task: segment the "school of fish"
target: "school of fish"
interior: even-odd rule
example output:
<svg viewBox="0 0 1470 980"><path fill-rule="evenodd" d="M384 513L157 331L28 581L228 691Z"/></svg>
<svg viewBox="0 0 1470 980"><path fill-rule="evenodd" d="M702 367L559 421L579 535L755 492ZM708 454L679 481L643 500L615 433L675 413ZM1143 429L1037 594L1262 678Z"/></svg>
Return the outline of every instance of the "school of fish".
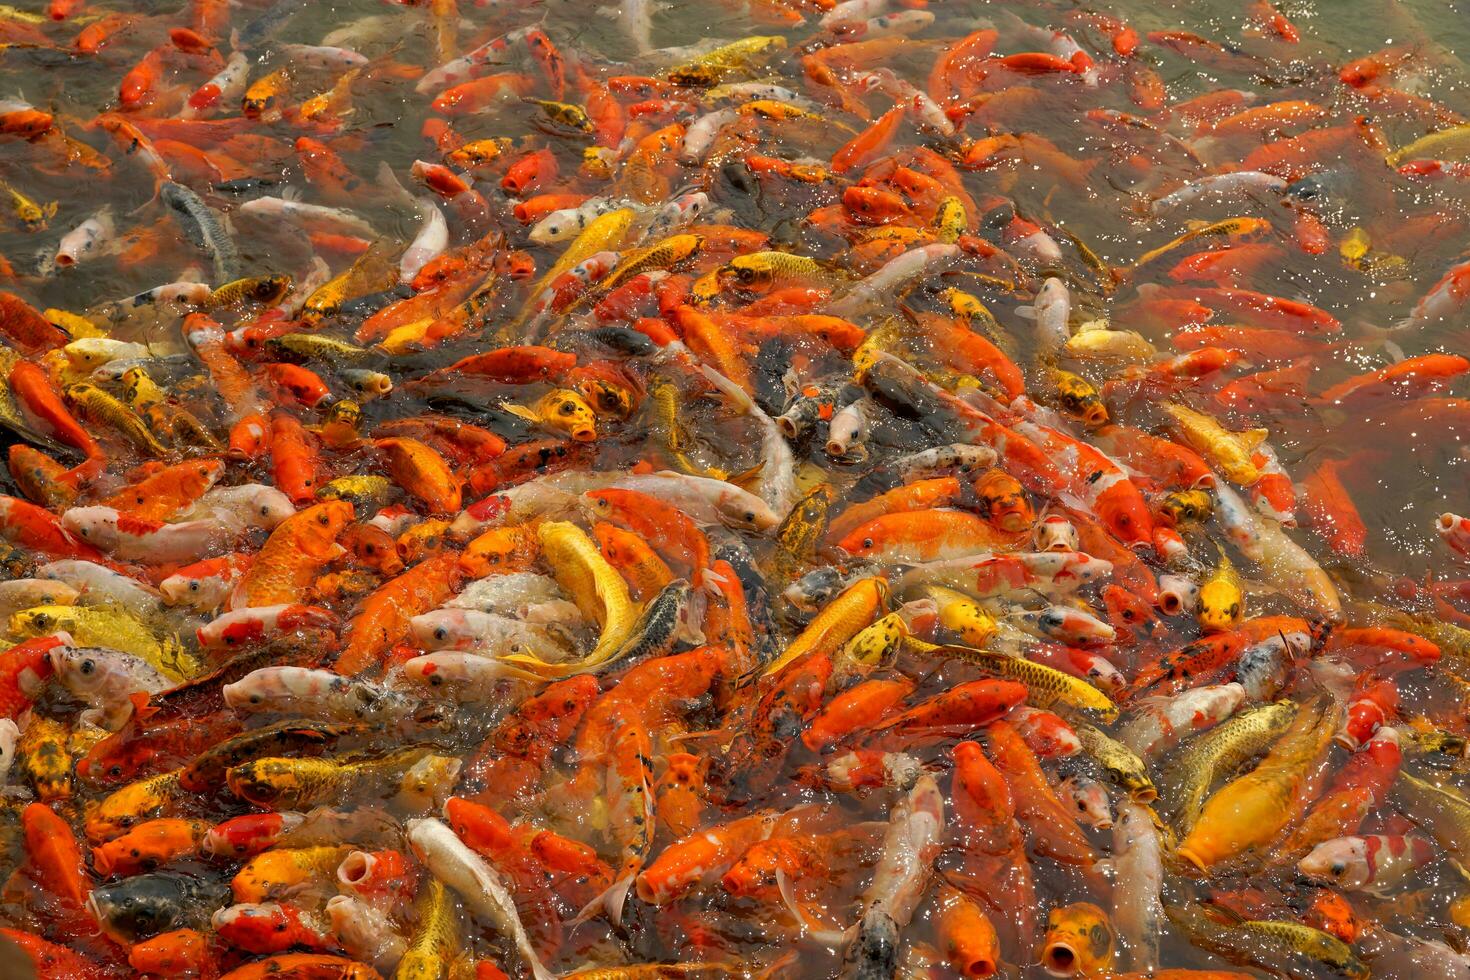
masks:
<svg viewBox="0 0 1470 980"><path fill-rule="evenodd" d="M46 980L417 980L718 978L1470 978L1470 519L1458 432L1470 426L1464 332L1470 317L1470 118L1455 109L1457 61L1397 0L1380 4L1397 36L1351 58L1312 39L1331 5L1245 0L1201 34L1186 25L1056 0L719 0L700 12L699 39L653 0L432 0L324 5L299 0L40 0L0 6L0 404L8 462L0 523L0 935Z"/></svg>

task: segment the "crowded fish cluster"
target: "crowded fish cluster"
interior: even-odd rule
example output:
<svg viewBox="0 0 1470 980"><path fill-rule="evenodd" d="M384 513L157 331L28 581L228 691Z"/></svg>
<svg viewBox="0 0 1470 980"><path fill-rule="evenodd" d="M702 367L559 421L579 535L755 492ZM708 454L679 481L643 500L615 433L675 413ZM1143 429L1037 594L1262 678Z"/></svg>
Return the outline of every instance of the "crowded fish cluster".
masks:
<svg viewBox="0 0 1470 980"><path fill-rule="evenodd" d="M1329 11L1250 0L1204 27L1163 20L1191 5L1108 12L1056 0L733 0L668 11L648 0L472 0L322 4L296 0L55 0L0 7L0 411L9 463L0 509L0 863L0 931L48 980L849 977L1470 977L1470 591L1463 386L1470 122L1452 104L1465 67L1397 0L1365 5L1385 26L1376 52L1327 43Z"/></svg>

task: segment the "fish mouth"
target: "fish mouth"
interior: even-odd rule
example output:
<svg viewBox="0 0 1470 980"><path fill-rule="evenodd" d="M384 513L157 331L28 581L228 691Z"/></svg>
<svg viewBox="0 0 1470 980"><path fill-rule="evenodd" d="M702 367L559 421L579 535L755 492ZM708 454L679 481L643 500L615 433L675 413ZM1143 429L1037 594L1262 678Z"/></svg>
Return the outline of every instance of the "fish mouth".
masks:
<svg viewBox="0 0 1470 980"><path fill-rule="evenodd" d="M1077 952L1071 944L1066 942L1051 942L1044 948L1041 959L1042 965L1048 974L1055 977L1066 978L1076 975L1079 970Z"/></svg>
<svg viewBox="0 0 1470 980"><path fill-rule="evenodd" d="M1321 863L1309 862L1309 858L1304 858L1296 864L1298 871L1304 876L1318 882L1331 881L1332 877L1328 874L1326 869Z"/></svg>
<svg viewBox="0 0 1470 980"><path fill-rule="evenodd" d="M1205 862L1189 848L1182 847L1176 850L1176 854L1188 861L1198 869L1203 874L1208 874L1209 869Z"/></svg>
<svg viewBox="0 0 1470 980"><path fill-rule="evenodd" d="M354 889L359 886L370 876L375 859L366 852L356 850L349 853L339 865L336 873L338 879L343 885Z"/></svg>
<svg viewBox="0 0 1470 980"><path fill-rule="evenodd" d="M1176 592L1160 592L1157 601L1160 611L1169 616L1177 615L1183 612L1185 604L1183 597Z"/></svg>
<svg viewBox="0 0 1470 980"><path fill-rule="evenodd" d="M70 649L69 644L62 644L48 648L46 652L47 659L53 672L60 675L65 664L65 655Z"/></svg>
<svg viewBox="0 0 1470 980"><path fill-rule="evenodd" d="M994 959L985 957L978 957L964 964L963 975L968 978L984 978L992 976L996 973L997 965Z"/></svg>
<svg viewBox="0 0 1470 980"><path fill-rule="evenodd" d="M87 911L93 918L104 932L107 932L106 920L99 904L95 891L87 896L85 903L85 907Z"/></svg>

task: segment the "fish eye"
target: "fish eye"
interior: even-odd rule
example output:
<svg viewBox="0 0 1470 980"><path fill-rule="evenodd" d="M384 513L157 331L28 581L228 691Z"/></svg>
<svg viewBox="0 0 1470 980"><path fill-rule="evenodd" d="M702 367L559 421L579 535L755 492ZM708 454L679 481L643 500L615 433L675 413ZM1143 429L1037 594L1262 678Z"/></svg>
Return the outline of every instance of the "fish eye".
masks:
<svg viewBox="0 0 1470 980"><path fill-rule="evenodd" d="M122 768L118 765L113 765L108 770L108 775L115 777L120 777L122 774Z"/></svg>
<svg viewBox="0 0 1470 980"><path fill-rule="evenodd" d="M1336 862L1329 868L1329 873L1335 877L1340 876L1346 872L1346 865L1341 862Z"/></svg>
<svg viewBox="0 0 1470 980"><path fill-rule="evenodd" d="M441 626L435 629L434 634L435 639L443 641L448 638L448 631L445 627Z"/></svg>
<svg viewBox="0 0 1470 980"><path fill-rule="evenodd" d="M874 547L874 540L870 537L863 539L862 546L863 548L868 549Z"/></svg>
<svg viewBox="0 0 1470 980"><path fill-rule="evenodd" d="M192 580L188 583L188 587L191 592L198 592L200 587L198 581Z"/></svg>
<svg viewBox="0 0 1470 980"><path fill-rule="evenodd" d="M95 669L95 664L93 660L89 658L82 661L79 667L80 672L85 675L89 675L93 673Z"/></svg>
<svg viewBox="0 0 1470 980"><path fill-rule="evenodd" d="M318 523L323 526L327 526L329 523L329 519L326 514L322 514L318 516Z"/></svg>

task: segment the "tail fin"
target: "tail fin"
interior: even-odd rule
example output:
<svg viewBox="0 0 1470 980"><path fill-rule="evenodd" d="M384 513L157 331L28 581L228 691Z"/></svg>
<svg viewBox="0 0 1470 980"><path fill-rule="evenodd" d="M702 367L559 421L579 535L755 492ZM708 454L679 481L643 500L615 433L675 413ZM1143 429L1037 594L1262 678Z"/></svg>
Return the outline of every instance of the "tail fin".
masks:
<svg viewBox="0 0 1470 980"><path fill-rule="evenodd" d="M605 913L609 921L615 926L619 926L629 890L634 886L635 875L628 875L614 883L584 906L570 924L575 925L589 920L600 913Z"/></svg>
<svg viewBox="0 0 1470 980"><path fill-rule="evenodd" d="M779 893L783 904L808 936L834 949L845 945L851 937L852 930L831 930L815 927L807 918L797 902L789 880L782 869L777 868L775 875Z"/></svg>

